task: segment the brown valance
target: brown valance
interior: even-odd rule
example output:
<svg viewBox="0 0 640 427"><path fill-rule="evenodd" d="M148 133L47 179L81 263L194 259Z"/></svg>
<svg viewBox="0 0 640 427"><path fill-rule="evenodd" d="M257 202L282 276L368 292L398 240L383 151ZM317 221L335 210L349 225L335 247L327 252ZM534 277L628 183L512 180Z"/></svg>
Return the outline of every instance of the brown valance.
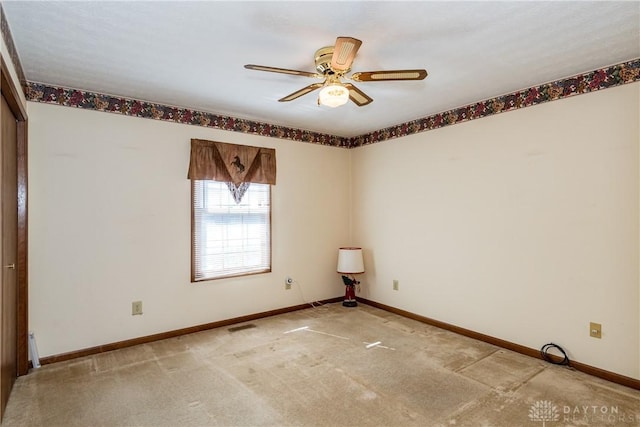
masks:
<svg viewBox="0 0 640 427"><path fill-rule="evenodd" d="M275 149L249 146L211 141L196 139L191 139L191 152L188 178L195 180L211 180L234 183L236 186L242 183L259 183L275 185L276 181L276 158Z"/></svg>

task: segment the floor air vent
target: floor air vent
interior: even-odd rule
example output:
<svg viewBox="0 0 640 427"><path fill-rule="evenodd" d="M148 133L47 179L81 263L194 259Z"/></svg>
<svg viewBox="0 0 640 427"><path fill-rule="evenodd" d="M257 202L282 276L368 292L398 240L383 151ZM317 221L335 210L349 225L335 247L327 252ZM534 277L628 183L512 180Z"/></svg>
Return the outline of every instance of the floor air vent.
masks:
<svg viewBox="0 0 640 427"><path fill-rule="evenodd" d="M256 328L256 325L252 324L244 324L246 325L241 325L236 327L232 327L227 330L232 333L235 332L248 329L255 328Z"/></svg>

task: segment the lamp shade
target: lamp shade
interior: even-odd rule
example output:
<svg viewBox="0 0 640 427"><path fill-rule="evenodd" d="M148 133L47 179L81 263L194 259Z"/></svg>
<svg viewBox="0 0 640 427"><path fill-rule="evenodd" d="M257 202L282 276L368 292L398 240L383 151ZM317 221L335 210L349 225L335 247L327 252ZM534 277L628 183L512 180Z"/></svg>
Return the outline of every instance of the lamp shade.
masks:
<svg viewBox="0 0 640 427"><path fill-rule="evenodd" d="M343 247L339 249L337 271L339 273L346 273L351 274L360 273L364 273L364 268L362 252L362 248L358 247Z"/></svg>

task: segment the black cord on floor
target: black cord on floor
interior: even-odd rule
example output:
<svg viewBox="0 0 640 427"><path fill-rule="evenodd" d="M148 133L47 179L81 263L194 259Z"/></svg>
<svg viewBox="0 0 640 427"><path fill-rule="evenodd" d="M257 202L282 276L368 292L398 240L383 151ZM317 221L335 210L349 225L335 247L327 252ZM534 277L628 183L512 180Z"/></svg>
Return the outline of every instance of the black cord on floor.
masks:
<svg viewBox="0 0 640 427"><path fill-rule="evenodd" d="M543 345L540 351L541 357L548 362L558 365L565 365L569 366L570 362L569 358L564 350L559 346L553 343L550 343ZM557 349L564 357L562 361L556 361L556 359L552 358L548 351L553 348Z"/></svg>

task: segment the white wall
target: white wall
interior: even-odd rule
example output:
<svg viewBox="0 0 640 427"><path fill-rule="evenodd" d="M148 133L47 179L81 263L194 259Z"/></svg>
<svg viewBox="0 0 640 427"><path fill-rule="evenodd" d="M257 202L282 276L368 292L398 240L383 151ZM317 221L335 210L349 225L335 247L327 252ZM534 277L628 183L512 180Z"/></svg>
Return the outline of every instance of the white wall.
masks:
<svg viewBox="0 0 640 427"><path fill-rule="evenodd" d="M560 344L574 360L634 378L640 378L639 212L639 82L351 150L353 241L365 249L364 296L372 300L536 349L549 342ZM589 338L589 321L602 323L603 339ZM399 291L392 291L392 279L399 280Z"/></svg>
<svg viewBox="0 0 640 427"><path fill-rule="evenodd" d="M47 356L123 340L304 303L297 287L285 292L284 279L288 274L298 281L307 302L340 296L344 289L335 268L338 247L347 243L349 224L344 208L348 205L349 152L342 149L78 109L28 102L29 129L29 235L30 329L35 332L40 355ZM277 156L277 182L272 191L272 273L190 284L190 184L186 177L191 137L275 148ZM131 301L143 300L143 316L131 316Z"/></svg>

